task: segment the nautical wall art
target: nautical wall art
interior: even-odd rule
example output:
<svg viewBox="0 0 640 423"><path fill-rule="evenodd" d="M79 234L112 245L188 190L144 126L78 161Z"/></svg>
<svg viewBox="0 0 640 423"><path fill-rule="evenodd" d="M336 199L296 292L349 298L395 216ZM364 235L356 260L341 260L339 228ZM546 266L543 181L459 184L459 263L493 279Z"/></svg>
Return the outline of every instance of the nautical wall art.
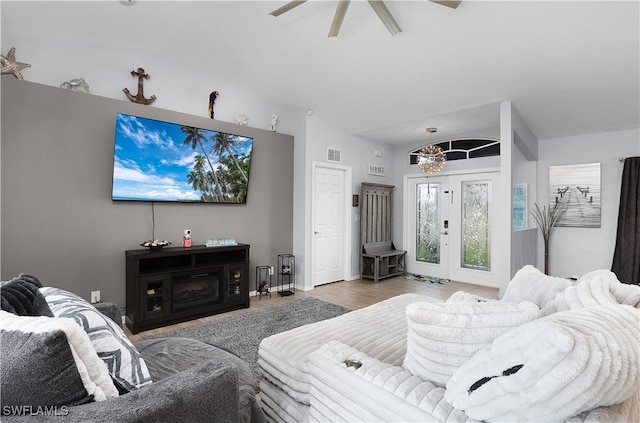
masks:
<svg viewBox="0 0 640 423"><path fill-rule="evenodd" d="M597 228L601 227L601 163L596 163L555 166L550 166L549 170L550 192L550 200L548 204L552 205L557 202L564 203L564 211L555 226L564 227L576 227Z"/></svg>

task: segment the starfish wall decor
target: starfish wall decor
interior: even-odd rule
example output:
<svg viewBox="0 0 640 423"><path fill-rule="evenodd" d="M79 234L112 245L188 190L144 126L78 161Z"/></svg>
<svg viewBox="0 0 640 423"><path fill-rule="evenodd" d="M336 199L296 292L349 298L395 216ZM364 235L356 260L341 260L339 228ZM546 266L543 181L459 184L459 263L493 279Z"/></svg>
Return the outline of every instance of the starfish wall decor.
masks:
<svg viewBox="0 0 640 423"><path fill-rule="evenodd" d="M15 47L12 47L6 56L0 55L0 62L2 66L1 74L10 74L14 75L18 79L22 80L24 79L21 73L21 70L32 66L29 64L20 62L16 62L15 57Z"/></svg>

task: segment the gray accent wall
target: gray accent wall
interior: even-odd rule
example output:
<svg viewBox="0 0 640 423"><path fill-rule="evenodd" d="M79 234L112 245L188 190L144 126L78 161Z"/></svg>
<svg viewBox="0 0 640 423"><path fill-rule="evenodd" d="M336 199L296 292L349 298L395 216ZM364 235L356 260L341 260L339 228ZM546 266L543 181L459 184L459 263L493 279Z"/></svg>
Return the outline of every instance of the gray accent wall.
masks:
<svg viewBox="0 0 640 423"><path fill-rule="evenodd" d="M20 273L28 273L38 277L46 285L57 286L89 299L91 291L99 290L103 300L125 305L125 250L141 248L138 244L153 237L170 241L176 246L181 245L183 229L192 229L194 245L203 244L209 238L234 238L239 242L250 244L250 290L254 289L255 265L275 265L277 254L293 252L293 194L294 140L292 136L175 112L134 103L65 90L2 76L1 111L1 279L6 280ZM244 205L115 202L111 200L115 119L116 112L253 137L254 145L247 201Z"/></svg>

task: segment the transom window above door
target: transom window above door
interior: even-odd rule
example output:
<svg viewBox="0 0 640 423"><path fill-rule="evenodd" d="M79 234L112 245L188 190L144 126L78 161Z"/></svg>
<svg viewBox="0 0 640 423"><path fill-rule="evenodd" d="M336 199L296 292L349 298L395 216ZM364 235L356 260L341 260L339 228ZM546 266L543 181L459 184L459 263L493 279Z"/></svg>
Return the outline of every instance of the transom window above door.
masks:
<svg viewBox="0 0 640 423"><path fill-rule="evenodd" d="M441 148L445 154L447 161L467 159L483 157L500 156L500 140L492 138L458 138L431 144ZM409 153L409 164L414 166L418 164L420 150L427 146L425 145Z"/></svg>

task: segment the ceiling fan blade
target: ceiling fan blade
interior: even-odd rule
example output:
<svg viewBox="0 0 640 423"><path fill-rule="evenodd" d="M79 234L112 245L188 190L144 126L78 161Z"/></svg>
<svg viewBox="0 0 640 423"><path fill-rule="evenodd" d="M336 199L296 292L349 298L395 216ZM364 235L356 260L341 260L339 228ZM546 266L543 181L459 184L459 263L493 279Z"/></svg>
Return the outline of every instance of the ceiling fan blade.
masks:
<svg viewBox="0 0 640 423"><path fill-rule="evenodd" d="M337 37L338 34L346 13L348 7L351 0L340 0L336 9L336 12L329 32L328 37Z"/></svg>
<svg viewBox="0 0 640 423"><path fill-rule="evenodd" d="M294 8L307 1L308 0L294 0L296 1L291 1L287 3L279 8L271 12L270 15L277 17L278 16Z"/></svg>
<svg viewBox="0 0 640 423"><path fill-rule="evenodd" d="M429 0L429 1L445 6L455 9L459 6L462 1L463 0Z"/></svg>
<svg viewBox="0 0 640 423"><path fill-rule="evenodd" d="M390 12L382 0L368 0L370 5L391 34L392 36L402 31Z"/></svg>

